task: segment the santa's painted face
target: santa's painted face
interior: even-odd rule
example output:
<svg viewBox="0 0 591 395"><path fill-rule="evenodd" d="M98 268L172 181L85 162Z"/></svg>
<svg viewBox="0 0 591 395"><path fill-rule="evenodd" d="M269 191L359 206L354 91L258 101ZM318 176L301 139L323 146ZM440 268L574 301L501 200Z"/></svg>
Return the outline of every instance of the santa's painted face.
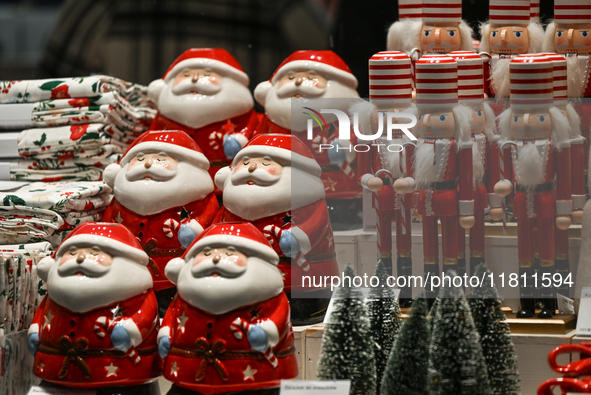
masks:
<svg viewBox="0 0 591 395"><path fill-rule="evenodd" d="M232 180L235 185L244 184L261 186L263 187L271 185L277 182L280 178L283 172L284 167L279 163L275 161L268 156L262 157L256 157L250 158L245 156L236 166L233 171Z"/></svg>
<svg viewBox="0 0 591 395"><path fill-rule="evenodd" d="M425 138L453 138L455 135L455 131L456 125L454 116L452 112L439 112L435 113L419 113L417 122L416 129L420 137Z"/></svg>
<svg viewBox="0 0 591 395"><path fill-rule="evenodd" d="M458 23L450 24L440 23L442 24L424 24L422 29L421 40L421 46L424 52L447 53L461 49L461 35L458 27Z"/></svg>
<svg viewBox="0 0 591 395"><path fill-rule="evenodd" d="M486 120L485 121L484 105L482 104L474 105L470 106L472 110L471 131L473 133L483 133L485 128Z"/></svg>
<svg viewBox="0 0 591 395"><path fill-rule="evenodd" d="M192 264L191 273L197 278L210 276L214 277L219 276L229 278L234 278L240 276L245 272L248 260L247 256L232 246L226 247L206 247L195 256Z"/></svg>
<svg viewBox="0 0 591 395"><path fill-rule="evenodd" d="M535 112L519 112L513 111L511 115L511 132L514 138L521 140L545 139L550 137L552 132L552 123L550 115L547 111L543 111Z"/></svg>
<svg viewBox="0 0 591 395"><path fill-rule="evenodd" d="M135 181L143 179L147 181L153 180L156 181L167 181L174 177L177 169L178 161L164 152L157 153L150 153L146 154L139 152L130 162L126 174L126 178L130 181Z"/></svg>
<svg viewBox="0 0 591 395"><path fill-rule="evenodd" d="M580 25L571 25L567 26L563 25L559 25L556 27L555 40L555 47L557 52L569 56L575 56L578 54L587 54L591 53L591 24L582 24Z"/></svg>
<svg viewBox="0 0 591 395"><path fill-rule="evenodd" d="M312 98L317 97L323 94L327 85L327 79L321 76L312 71L307 72L292 72L287 74L279 80L277 95L282 98L289 97L299 97Z"/></svg>
<svg viewBox="0 0 591 395"><path fill-rule="evenodd" d="M492 26L490 32L490 45L492 53L503 54L507 55L514 54L520 54L527 53L529 48L529 35L526 27L518 26Z"/></svg>
<svg viewBox="0 0 591 395"><path fill-rule="evenodd" d="M59 262L59 266L58 271L61 276L71 276L75 275L80 276L99 277L105 275L109 270L113 263L113 257L109 254L107 252L101 251L100 247L96 246L95 247L77 248L73 246L69 251L64 254Z"/></svg>
<svg viewBox="0 0 591 395"><path fill-rule="evenodd" d="M217 93L221 90L221 76L215 72L207 69L199 68L193 69L186 69L177 74L172 83L172 92L176 95L184 95L188 94L197 95L197 94L210 95Z"/></svg>

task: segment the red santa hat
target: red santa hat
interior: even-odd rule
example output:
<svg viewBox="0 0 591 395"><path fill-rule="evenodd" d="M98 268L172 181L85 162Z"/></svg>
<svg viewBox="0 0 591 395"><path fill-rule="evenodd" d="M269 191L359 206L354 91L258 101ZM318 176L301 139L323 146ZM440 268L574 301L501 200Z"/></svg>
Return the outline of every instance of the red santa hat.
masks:
<svg viewBox="0 0 591 395"><path fill-rule="evenodd" d="M491 25L502 26L525 26L529 25L531 16L530 0L490 0L489 5L489 20Z"/></svg>
<svg viewBox="0 0 591 395"><path fill-rule="evenodd" d="M409 56L402 52L396 51L384 51L375 54L369 59L369 63L370 101L380 107L389 107L393 105L406 104L412 102L411 60Z"/></svg>
<svg viewBox="0 0 591 395"><path fill-rule="evenodd" d="M185 262L191 259L206 247L223 247L232 246L249 256L256 256L274 265L278 264L279 258L277 254L273 249L262 232L249 222L229 222L212 225L200 234L188 248L182 257Z"/></svg>
<svg viewBox="0 0 591 395"><path fill-rule="evenodd" d="M457 63L458 85L458 99L461 104L472 103L483 103L485 98L484 87L484 61L482 57L474 52L470 51L455 51L448 54L448 56L454 59Z"/></svg>
<svg viewBox="0 0 591 395"><path fill-rule="evenodd" d="M559 25L578 25L591 23L591 3L587 0L554 0L554 21Z"/></svg>
<svg viewBox="0 0 591 395"><path fill-rule="evenodd" d="M417 107L422 108L454 108L458 103L458 83L457 62L452 58L445 55L425 55L418 60L415 65L416 101Z"/></svg>
<svg viewBox="0 0 591 395"><path fill-rule="evenodd" d="M462 0L422 0L422 18L425 23L458 23L462 22Z"/></svg>
<svg viewBox="0 0 591 395"><path fill-rule="evenodd" d="M403 20L404 18L415 19L422 19L422 0L398 0L398 10L399 20Z"/></svg>
<svg viewBox="0 0 591 395"><path fill-rule="evenodd" d="M113 223L106 223L97 222L82 224L73 230L57 249L55 256L57 260L72 248L98 247L102 250L114 256L126 256L131 260L143 266L148 264L149 258L142 248L137 239L124 225Z"/></svg>
<svg viewBox="0 0 591 395"><path fill-rule="evenodd" d="M551 107L554 101L553 92L553 64L551 60L544 56L526 54L518 56L511 61L510 66L510 81L511 85L510 98L511 108L517 108L530 109L534 108L547 109Z"/></svg>
<svg viewBox="0 0 591 395"><path fill-rule="evenodd" d="M314 71L329 79L334 79L348 86L353 89L357 88L358 83L356 78L342 58L332 51L321 51L304 50L297 51L292 54L281 63L272 76L269 81L273 84L277 83L283 76L290 72L301 72Z"/></svg>

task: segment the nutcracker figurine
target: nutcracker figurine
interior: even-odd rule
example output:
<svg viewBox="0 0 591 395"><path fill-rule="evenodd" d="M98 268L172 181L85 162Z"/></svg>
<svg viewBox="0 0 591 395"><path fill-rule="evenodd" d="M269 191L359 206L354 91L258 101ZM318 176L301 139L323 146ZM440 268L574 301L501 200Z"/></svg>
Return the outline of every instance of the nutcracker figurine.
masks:
<svg viewBox="0 0 591 395"><path fill-rule="evenodd" d="M219 205L213 193L214 188L212 179L208 172L209 162L197 144L183 131L149 131L140 136L126 151L118 164L111 164L104 171L105 182L114 189L114 198L104 213L103 221L123 224L137 237L150 258L148 266L153 276L156 294L163 314L175 293L173 285L165 278L164 269L169 260L182 255L186 246L207 227L211 224L219 209Z"/></svg>
<svg viewBox="0 0 591 395"><path fill-rule="evenodd" d="M508 98L510 90L509 65L512 59L519 54L540 52L544 38L544 31L539 21L531 18L532 14L530 0L489 0L489 22L482 24L481 29L482 40L480 48L481 52L485 52L491 56L490 63L490 83L486 85L488 97Z"/></svg>
<svg viewBox="0 0 591 395"><path fill-rule="evenodd" d="M149 259L134 236L123 225L107 223L87 223L76 228L60 245L53 258L48 256L39 262L38 274L47 285L47 293L38 308L28 332L28 349L34 356L34 374L45 381L62 386L84 388L125 387L142 385L158 377L161 373L162 362L157 352L158 315L156 298L152 289L152 278L146 266ZM116 393L126 393L121 388Z"/></svg>
<svg viewBox="0 0 591 395"><path fill-rule="evenodd" d="M450 56L438 55L424 55L416 64L416 101L419 115L416 130L420 136L415 153L413 177L407 177L396 180L394 184L395 191L403 194L418 189L418 213L422 216L424 265L425 273L428 277L439 273L438 254L438 216L441 220L442 236L442 250L444 262L444 271L451 269L456 270L458 261L458 225L467 230L474 225L474 202L472 144L470 136L472 112L470 108L458 104L458 87L457 64ZM430 299L436 296L427 285Z"/></svg>
<svg viewBox="0 0 591 395"><path fill-rule="evenodd" d="M530 19L535 22L540 22L540 0L530 0Z"/></svg>
<svg viewBox="0 0 591 395"><path fill-rule="evenodd" d="M220 170L214 180L223 193L224 204L215 222L249 221L262 232L280 258L278 266L284 277L284 287L290 301L294 326L321 322L331 296L330 285L315 286L310 283L309 278L323 278L339 275L331 225L324 193L324 186L320 177L321 169L306 145L295 136L284 134L269 134L255 137L237 154L231 166ZM304 276L308 276L308 281L304 282Z"/></svg>
<svg viewBox="0 0 591 395"><path fill-rule="evenodd" d="M568 120L553 103L553 63L548 57L523 55L512 60L510 66L512 86L510 101L511 107L501 114L499 125L502 137L499 144L503 155L503 170L504 180L499 181L495 187L495 193L501 197L507 196L513 189L513 181L516 185L513 206L514 214L517 218L521 309L517 317L525 318L534 316L534 251L538 249L542 275L555 273L555 252L554 223L561 230L567 229L571 222L570 215L572 211L571 190L569 127ZM551 318L556 308L555 288L543 288L539 296L545 300L539 318Z"/></svg>
<svg viewBox="0 0 591 395"><path fill-rule="evenodd" d="M413 194L402 195L394 193L393 184L396 179L412 175L412 165L414 157L414 144L401 130L392 130L392 139L380 138L371 143L372 151L359 154L359 172L362 186L372 191L372 204L376 212L377 242L380 258L391 271L392 265L392 221L396 221L396 232L397 276L412 276L411 237L411 211L414 206ZM359 114L359 118L365 118L362 129L373 136L378 130L386 130L387 112L402 112L417 115L416 106L412 103L411 72L411 61L409 56L402 52L389 51L376 53L369 59L370 103L364 102L351 106L351 112ZM399 298L401 306L408 305L412 297L412 289L409 285L402 288ZM400 119L401 124L410 120ZM377 127L380 122L381 128Z"/></svg>
<svg viewBox="0 0 591 395"><path fill-rule="evenodd" d="M485 236L484 232L485 208L490 207L490 215L493 220L500 220L502 216L502 208L501 199L494 192L494 185L499 181L500 177L498 143L499 136L496 129L495 115L489 104L485 103L484 84L484 61L482 57L472 51L456 51L449 54L458 64L458 102L472 109L471 129L474 190L474 210L475 224L470 230L470 273L474 275L476 266L484 262L484 250ZM465 271L465 230L459 226L458 242L459 240L458 274L463 275Z"/></svg>
<svg viewBox="0 0 591 395"><path fill-rule="evenodd" d="M219 168L229 165L234 156L250 139L259 120L254 109L254 102L248 86L249 78L235 58L224 49L195 48L187 50L174 61L162 78L154 81L149 85L148 96L157 105L158 113L149 130L183 130L198 143L210 164L209 170L212 179Z"/></svg>
<svg viewBox="0 0 591 395"><path fill-rule="evenodd" d="M591 97L591 86L590 79L591 71L589 54L591 53L591 0L554 0L554 21L547 26L544 44L544 52L556 52L566 56L568 75L568 96L576 98L583 97Z"/></svg>
<svg viewBox="0 0 591 395"><path fill-rule="evenodd" d="M278 387L282 379L293 379L299 374L290 319L290 305L283 291L282 273L277 269L279 258L262 233L251 224L246 222L215 224L201 234L182 257L173 259L166 268L166 275L178 288L178 294L165 315L158 336L158 349L165 361L164 376L175 385L168 394L187 394L186 388L199 394L269 394L266 389Z"/></svg>
<svg viewBox="0 0 591 395"><path fill-rule="evenodd" d="M400 51L410 55L413 49L417 47L416 42L416 37L420 37L423 25L422 18L422 0L398 0L398 20L391 25L388 31L387 40L387 48L391 51Z"/></svg>
<svg viewBox="0 0 591 395"><path fill-rule="evenodd" d="M297 51L284 60L269 80L261 83L256 87L254 94L258 103L265 107L265 114L256 131L256 135L272 133L294 134L306 144L322 169L322 179L325 186L326 199L330 209L331 221L335 229L353 229L361 226L361 191L358 184L356 151L352 148L358 143L353 132L350 140L339 140L339 122L329 114L323 114L327 124L313 128L313 139L307 136L307 121L312 118L302 113L308 113L309 108L298 112L292 111L292 101L302 102L302 107L315 106L307 99L336 99L326 103L332 108L347 112L352 100L360 98L357 92L357 80L343 60L332 51ZM320 108L311 110L320 112Z"/></svg>

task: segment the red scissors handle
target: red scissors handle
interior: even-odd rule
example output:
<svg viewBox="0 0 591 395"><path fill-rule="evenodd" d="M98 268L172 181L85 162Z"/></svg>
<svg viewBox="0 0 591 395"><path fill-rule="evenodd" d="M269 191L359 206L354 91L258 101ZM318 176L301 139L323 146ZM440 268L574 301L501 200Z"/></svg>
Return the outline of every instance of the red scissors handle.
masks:
<svg viewBox="0 0 591 395"><path fill-rule="evenodd" d="M584 358L591 356L591 343L583 343L581 344L568 344L559 346L550 352L548 356L548 361L550 366L553 371L569 376L577 376L591 374L591 358ZM564 365L559 365L556 360L558 355L566 353L580 353L583 359L576 360Z"/></svg>
<svg viewBox="0 0 591 395"><path fill-rule="evenodd" d="M587 382L574 378L565 377L567 378L555 378L545 381L538 389L538 395L554 395L553 389L558 386L561 390L563 395L565 395L569 392L591 393L591 385Z"/></svg>

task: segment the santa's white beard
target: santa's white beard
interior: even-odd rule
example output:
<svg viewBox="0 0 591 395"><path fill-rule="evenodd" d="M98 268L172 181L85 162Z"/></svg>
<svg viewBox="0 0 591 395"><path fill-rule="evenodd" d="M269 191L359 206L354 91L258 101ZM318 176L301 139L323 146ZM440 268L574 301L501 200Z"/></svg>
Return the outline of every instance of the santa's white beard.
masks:
<svg viewBox="0 0 591 395"><path fill-rule="evenodd" d="M267 186L249 185L243 181L243 183L233 183L231 175L227 178L223 190L223 197L224 205L230 212L247 220L251 221L300 208L324 198L324 186L320 178L291 166L285 166L282 174L276 183Z"/></svg>
<svg viewBox="0 0 591 395"><path fill-rule="evenodd" d="M199 128L217 122L241 115L252 109L254 105L252 96L248 88L240 83L229 77L223 77L220 82L222 86L221 90L217 93L212 95L200 94L190 94L175 95L173 92L173 79L163 87L158 100L158 110L160 114L174 121L192 128ZM195 84L195 90L199 90L199 84Z"/></svg>
<svg viewBox="0 0 591 395"><path fill-rule="evenodd" d="M281 273L277 267L257 257L249 257L245 272L237 277L209 276L197 278L191 274L192 262L183 267L178 277L177 288L180 297L191 305L195 307L215 315L223 314L241 307L268 300L283 292L283 281Z"/></svg>
<svg viewBox="0 0 591 395"><path fill-rule="evenodd" d="M153 284L151 274L147 268L136 263L131 259L120 257L114 257L112 265L99 276L98 273L92 274L93 277L73 274L70 270L58 270L60 267L58 263L61 257L57 257L48 275L47 288L49 297L58 304L74 312L86 312L134 297L152 288ZM71 264L76 264L73 258Z"/></svg>
<svg viewBox="0 0 591 395"><path fill-rule="evenodd" d="M473 179L475 183L482 183L484 179L485 172L484 167L484 162L483 153L485 156L485 153L481 152L477 141L475 141L472 146L473 164Z"/></svg>
<svg viewBox="0 0 591 395"><path fill-rule="evenodd" d="M289 96L278 94L278 83L274 84L267 94L265 101L265 112L268 118L274 123L285 129L289 129L295 132L302 132L307 130L307 121L312 118L298 110L292 115L292 99L296 100L303 108L308 99L355 98L359 97L357 91L335 80L328 80L327 85L323 93L319 95L305 95L305 91L301 92L302 98L294 98L292 94ZM347 113L352 102L347 100L335 100L331 105L330 109L336 109ZM322 114L328 124L336 121L336 116L329 114ZM308 87L307 90L317 89ZM280 89L286 90L285 86Z"/></svg>
<svg viewBox="0 0 591 395"><path fill-rule="evenodd" d="M578 98L583 96L585 87L588 85L584 83L590 78L586 73L586 67L589 62L589 55L582 54L577 56L570 56L566 57L567 67L567 78L568 96Z"/></svg>
<svg viewBox="0 0 591 395"><path fill-rule="evenodd" d="M528 187L533 187L544 182L544 176L545 164L535 144L525 144L521 147L517 147L518 151L516 174L518 184Z"/></svg>
<svg viewBox="0 0 591 395"><path fill-rule="evenodd" d="M131 181L127 179L126 174L129 164L125 165L118 173L114 183L113 193L118 202L131 211L140 215L150 215L158 213L170 208L182 206L195 201L201 200L214 190L213 182L208 172L189 163L178 161L176 175L171 179L166 181L146 180L142 179Z"/></svg>
<svg viewBox="0 0 591 395"><path fill-rule="evenodd" d="M511 59L500 58L495 60L493 64L491 77L493 90L496 98L508 98L510 95L510 67Z"/></svg>
<svg viewBox="0 0 591 395"><path fill-rule="evenodd" d="M421 138L417 145L415 156L415 161L414 165L415 173L415 180L419 188L425 188L432 182L436 182L435 156L434 145L426 143Z"/></svg>

